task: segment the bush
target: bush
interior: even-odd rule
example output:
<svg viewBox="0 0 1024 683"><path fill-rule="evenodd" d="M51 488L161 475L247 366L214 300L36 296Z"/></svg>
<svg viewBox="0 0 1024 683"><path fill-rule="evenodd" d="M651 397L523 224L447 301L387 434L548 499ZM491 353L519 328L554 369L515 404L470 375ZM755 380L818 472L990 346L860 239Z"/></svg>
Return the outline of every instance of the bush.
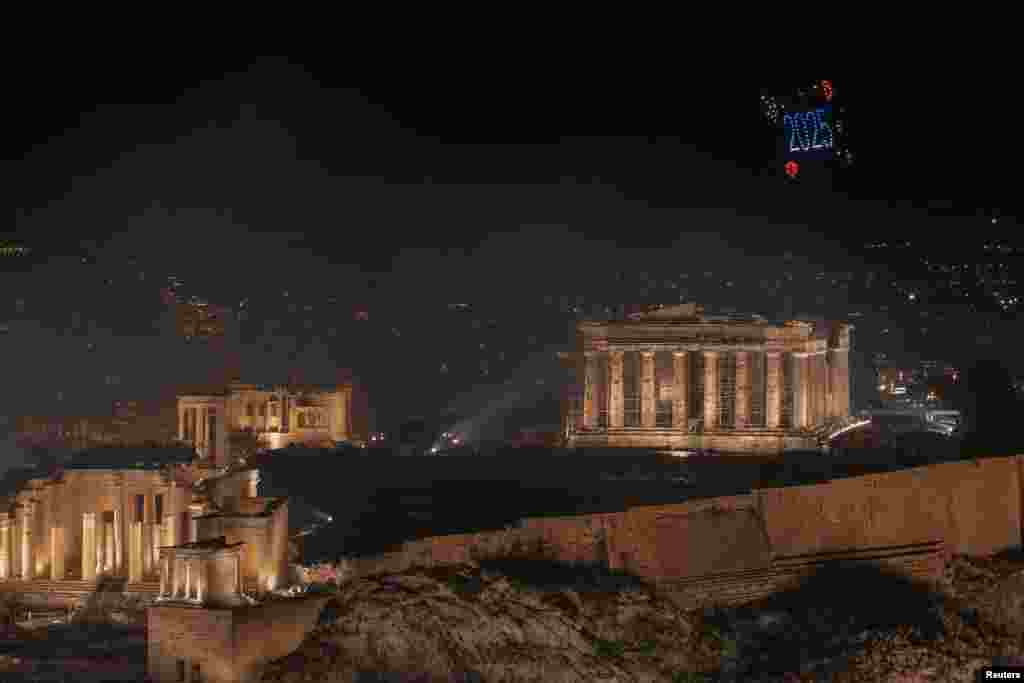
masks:
<svg viewBox="0 0 1024 683"><path fill-rule="evenodd" d="M622 657L625 651L625 645L618 641L611 641L598 638L595 644L595 649L598 655L604 657L617 659Z"/></svg>

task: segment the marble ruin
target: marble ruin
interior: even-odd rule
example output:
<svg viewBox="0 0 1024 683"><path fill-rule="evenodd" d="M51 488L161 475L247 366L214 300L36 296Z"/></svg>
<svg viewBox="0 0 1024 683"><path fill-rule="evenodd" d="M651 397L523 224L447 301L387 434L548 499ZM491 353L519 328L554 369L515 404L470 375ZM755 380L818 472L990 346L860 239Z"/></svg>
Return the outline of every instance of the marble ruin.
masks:
<svg viewBox="0 0 1024 683"><path fill-rule="evenodd" d="M178 397L178 426L179 440L193 447L202 459L216 466L226 466L230 460L228 436L232 431L251 430L263 438L270 449L283 448L293 444L331 445L351 439L352 386L344 385L325 390L301 391L284 387L266 387L232 382L225 391L214 394L183 395Z"/></svg>
<svg viewBox="0 0 1024 683"><path fill-rule="evenodd" d="M560 355L575 373L578 393L571 397L563 418L566 441L570 447L661 447L739 452L770 452L817 447L824 433L850 420L849 354L852 325L842 323L770 322L757 316L708 316L698 304L663 307L622 321L584 322L578 326L578 350Z"/></svg>

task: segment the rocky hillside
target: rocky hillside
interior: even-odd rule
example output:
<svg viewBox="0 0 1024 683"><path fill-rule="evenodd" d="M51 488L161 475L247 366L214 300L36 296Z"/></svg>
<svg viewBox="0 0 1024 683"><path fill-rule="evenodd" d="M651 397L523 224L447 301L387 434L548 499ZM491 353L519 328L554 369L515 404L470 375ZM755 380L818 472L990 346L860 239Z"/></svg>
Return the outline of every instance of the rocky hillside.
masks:
<svg viewBox="0 0 1024 683"><path fill-rule="evenodd" d="M327 680L342 670L357 680L376 680L367 674L389 672L393 677L378 680L592 682L671 680L676 671L711 670L719 658L720 645L692 638L702 622L700 616L685 613L630 579L607 575L568 578L548 569L543 581L534 572L500 572L471 565L356 580L344 586L325 612L323 625L296 653L275 663L265 674L265 681Z"/></svg>
<svg viewBox="0 0 1024 683"><path fill-rule="evenodd" d="M800 681L971 681L976 668L999 658L1024 654L1024 558L1006 557L981 560L955 559L949 566L946 586L938 592L868 569L846 569L822 574L800 588L741 609L684 611L630 577L519 563L424 570L357 580L344 585L324 612L320 625L297 652L268 666L263 681L480 681L508 683L683 682L727 680Z"/></svg>

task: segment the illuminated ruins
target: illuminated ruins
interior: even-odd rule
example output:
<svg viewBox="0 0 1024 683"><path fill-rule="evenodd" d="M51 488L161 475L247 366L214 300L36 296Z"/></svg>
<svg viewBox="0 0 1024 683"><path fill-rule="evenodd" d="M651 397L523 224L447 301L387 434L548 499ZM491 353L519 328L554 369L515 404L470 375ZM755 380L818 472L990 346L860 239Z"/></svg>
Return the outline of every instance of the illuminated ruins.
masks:
<svg viewBox="0 0 1024 683"><path fill-rule="evenodd" d="M850 420L849 356L851 325L842 323L770 322L756 316L708 316L698 304L662 307L621 321L585 322L578 326L578 350L560 356L574 369L578 391L571 397L564 415L564 432L569 447L660 447L721 450L732 452L768 452L817 447L823 435Z"/></svg>
<svg viewBox="0 0 1024 683"><path fill-rule="evenodd" d="M217 466L228 465L228 436L232 431L250 430L264 438L268 448L277 449L293 444L329 445L351 439L352 386L344 385L332 389L303 391L285 387L266 387L232 382L225 391L213 394L191 394L178 396L179 440L193 447L201 458Z"/></svg>
<svg viewBox="0 0 1024 683"><path fill-rule="evenodd" d="M239 582L245 590L256 593L277 589L287 574L287 501L257 497L258 471L242 470L203 480L210 470L195 467L193 453L184 449L137 449L103 448L86 452L51 476L31 479L4 502L0 512L0 591L23 593L50 593L65 597L92 592L100 579L126 579L128 592L155 594L166 549L220 536L244 547L239 556Z"/></svg>

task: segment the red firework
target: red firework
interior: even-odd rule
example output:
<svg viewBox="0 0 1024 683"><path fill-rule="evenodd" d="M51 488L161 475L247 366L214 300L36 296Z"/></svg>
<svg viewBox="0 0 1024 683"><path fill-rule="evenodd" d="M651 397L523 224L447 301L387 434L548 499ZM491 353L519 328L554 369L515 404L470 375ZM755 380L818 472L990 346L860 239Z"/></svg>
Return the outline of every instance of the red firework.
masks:
<svg viewBox="0 0 1024 683"><path fill-rule="evenodd" d="M785 163L784 168L786 174L789 178L794 179L798 175L799 171L799 165L796 161L790 160Z"/></svg>

